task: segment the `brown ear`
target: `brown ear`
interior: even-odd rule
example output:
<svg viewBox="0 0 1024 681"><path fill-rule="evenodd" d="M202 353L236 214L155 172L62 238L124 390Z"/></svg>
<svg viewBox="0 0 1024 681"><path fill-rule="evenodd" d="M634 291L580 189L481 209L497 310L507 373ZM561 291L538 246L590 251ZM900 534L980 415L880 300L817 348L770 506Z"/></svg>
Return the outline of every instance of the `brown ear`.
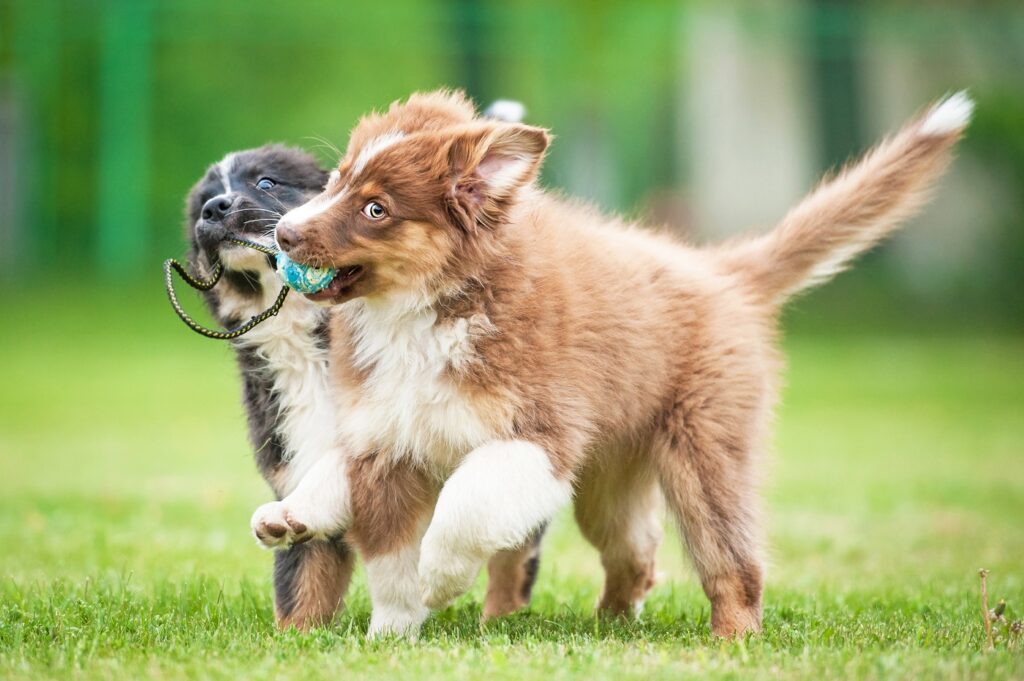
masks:
<svg viewBox="0 0 1024 681"><path fill-rule="evenodd" d="M458 133L449 148L449 166L451 170L452 187L448 199L449 213L454 221L467 231L472 232L479 226L491 228L502 222L518 190L535 179L550 138L545 129L516 124L488 124L471 126Z"/></svg>

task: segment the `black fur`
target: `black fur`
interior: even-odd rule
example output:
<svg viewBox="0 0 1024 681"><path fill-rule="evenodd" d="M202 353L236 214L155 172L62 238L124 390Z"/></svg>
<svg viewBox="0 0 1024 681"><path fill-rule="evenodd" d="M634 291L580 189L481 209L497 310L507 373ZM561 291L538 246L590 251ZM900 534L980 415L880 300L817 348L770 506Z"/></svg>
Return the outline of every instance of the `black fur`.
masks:
<svg viewBox="0 0 1024 681"><path fill-rule="evenodd" d="M326 350L329 345L329 317L325 314L316 328L312 332L318 347Z"/></svg>
<svg viewBox="0 0 1024 681"><path fill-rule="evenodd" d="M541 544L543 536L547 528L548 524L544 522L531 536L528 540L533 549L531 554L524 566L525 575L523 584L521 586L521 595L524 602L529 602L531 598L533 588L539 571L539 567Z"/></svg>
<svg viewBox="0 0 1024 681"><path fill-rule="evenodd" d="M228 178L232 191L226 194L219 163L212 165L190 191L186 201L186 228L190 247L189 260L194 268L201 266L208 271L215 261L221 245L220 238L226 234L255 239L270 232L274 225L273 218L307 201L321 191L327 180L327 172L320 168L314 157L302 150L278 145L267 145L261 147L232 154ZM209 221L202 217L203 206L208 200L223 195L229 196L232 204L228 214L223 220ZM230 286L242 294L259 292L258 286L254 288L252 278L229 270L222 285ZM270 191L263 191L256 186L261 178L269 178L277 184ZM217 293L216 289L207 293L208 302L213 309ZM273 267L272 261L268 260L268 267Z"/></svg>
<svg viewBox="0 0 1024 681"><path fill-rule="evenodd" d="M236 356L243 384L243 401L246 410L250 440L254 449L255 461L261 473L269 482L274 471L280 467L285 453L284 444L277 430L279 412L278 395L272 390L273 382L272 374L265 370L266 362L258 356L256 349L251 346L236 346ZM275 494L280 500L282 491L274 489Z"/></svg>
<svg viewBox="0 0 1024 681"><path fill-rule="evenodd" d="M226 193L220 164L213 164L191 190L186 201L186 226L190 247L189 259L194 270L209 270L218 259L219 239L227 235L270 241L264 236L276 223L264 221L300 205L320 192L328 176L308 152L279 145L269 145L230 155L232 161L227 175L232 191L228 195L233 203L228 216L212 224L203 218L202 209L206 201ZM284 447L277 433L280 416L276 395L272 392L273 378L265 363L253 348L238 343L235 347L243 388L243 402L246 408L249 433L257 465L273 488L271 473L282 465ZM226 289L239 296L255 298L262 294L259 273L228 269L219 284L205 294L207 304L222 326L233 327L246 320L218 315L217 301ZM263 178L272 179L277 185L267 192L257 188L256 183ZM268 258L266 267L273 270L273 262ZM280 498L281 490L273 489Z"/></svg>
<svg viewBox="0 0 1024 681"><path fill-rule="evenodd" d="M259 279L258 273L250 271L244 271L228 270L224 272L223 279L233 288L241 294L255 297L259 297L262 293L262 286Z"/></svg>
<svg viewBox="0 0 1024 681"><path fill-rule="evenodd" d="M262 219L278 216L314 197L326 182L327 176L312 156L303 151L275 144L233 154L228 175L232 207L223 219L209 222L202 217L203 206L210 199L226 192L219 164L213 165L191 190L186 203L187 233L190 245L189 259L194 271L209 270L217 260L222 237L230 235L268 242L267 234L276 223ZM285 447L279 432L281 414L277 395L273 390L274 377L266 362L252 345L236 343L235 348L249 433L257 466L279 500L283 492L275 483L284 465ZM275 553L274 582L275 600L278 613L285 617L290 616L295 606L298 581L303 563L313 555L309 545L298 545ZM233 328L244 320L218 314L218 297L227 294L258 300L262 293L259 272L227 269L217 286L205 293L206 303L222 325ZM328 542L341 563L349 558L349 550L341 538ZM328 344L325 314L323 323L311 331L320 343ZM266 176L277 183L269 192L257 188L255 184ZM273 270L273 260L268 258L262 266Z"/></svg>

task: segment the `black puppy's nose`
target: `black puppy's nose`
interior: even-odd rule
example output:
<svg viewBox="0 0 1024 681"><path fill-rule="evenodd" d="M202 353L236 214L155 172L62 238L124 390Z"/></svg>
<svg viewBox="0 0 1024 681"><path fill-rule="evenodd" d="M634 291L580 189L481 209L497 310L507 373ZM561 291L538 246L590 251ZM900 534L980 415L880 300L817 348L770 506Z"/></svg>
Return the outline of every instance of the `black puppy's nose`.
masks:
<svg viewBox="0 0 1024 681"><path fill-rule="evenodd" d="M223 194L212 198L205 203L202 209L201 215L204 220L217 222L222 220L234 201L234 196Z"/></svg>

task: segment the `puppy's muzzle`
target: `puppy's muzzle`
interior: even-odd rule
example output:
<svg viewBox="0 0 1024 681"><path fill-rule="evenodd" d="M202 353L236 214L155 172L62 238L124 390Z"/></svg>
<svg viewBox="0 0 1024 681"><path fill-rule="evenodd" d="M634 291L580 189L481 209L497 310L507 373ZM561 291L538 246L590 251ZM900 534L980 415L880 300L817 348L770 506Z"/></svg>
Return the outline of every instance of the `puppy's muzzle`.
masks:
<svg viewBox="0 0 1024 681"><path fill-rule="evenodd" d="M279 248L287 253L291 251L300 245L302 240L301 236L297 230L293 227L283 218L278 224L275 230L275 237Z"/></svg>
<svg viewBox="0 0 1024 681"><path fill-rule="evenodd" d="M212 252L216 251L224 240L228 235L228 229L221 222L211 222L201 218L196 227L196 238L199 245L205 250Z"/></svg>
<svg viewBox="0 0 1024 681"><path fill-rule="evenodd" d="M225 219L238 197L234 194L221 194L206 201L201 210L200 218L196 226L196 236L200 246L209 251L215 251L222 241L227 237L229 232L225 223Z"/></svg>
<svg viewBox="0 0 1024 681"><path fill-rule="evenodd" d="M201 212L201 216L204 221L211 222L221 222L231 208L237 198L235 194L222 194L209 199L204 205Z"/></svg>

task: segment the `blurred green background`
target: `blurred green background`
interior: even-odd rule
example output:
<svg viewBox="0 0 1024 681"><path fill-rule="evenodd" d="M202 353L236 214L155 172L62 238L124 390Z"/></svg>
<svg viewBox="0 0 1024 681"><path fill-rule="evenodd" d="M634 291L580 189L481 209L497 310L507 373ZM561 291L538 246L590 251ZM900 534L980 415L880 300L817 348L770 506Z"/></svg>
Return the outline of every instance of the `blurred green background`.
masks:
<svg viewBox="0 0 1024 681"><path fill-rule="evenodd" d="M1021 649L983 655L975 569L992 568L993 595L1007 597L1013 618L1024 613L1024 180L1024 6L1020 3L587 1L201 2L197 0L0 0L0 358L0 544L0 678L361 678L367 677L498 678L1023 678ZM250 512L270 496L252 465L230 347L192 335L171 313L162 289L161 260L184 253L183 196L208 165L230 151L277 140L308 147L329 164L359 115L417 90L462 86L483 104L498 97L522 100L530 120L557 135L544 171L545 184L705 243L772 224L830 168L857 153L942 94L967 87L978 102L976 119L931 204L896 238L787 311L785 348L790 364L766 491L772 550L763 638L726 645L707 637L707 604L674 538L658 554L663 576L638 624L612 626L589 617L601 584L598 558L563 515L550 532L532 611L483 631L476 626L480 589L428 623L423 646L362 643L370 607L361 575L335 628L308 635L274 633L267 556L246 531Z"/></svg>
<svg viewBox="0 0 1024 681"><path fill-rule="evenodd" d="M341 147L358 115L415 91L443 86L463 87L483 104L498 97L523 100L533 123L550 127L557 136L543 175L547 183L610 209L668 224L700 242L771 224L827 169L862 150L926 103L954 89L970 88L979 110L952 176L944 182L936 202L893 244L861 265L863 276L843 279L808 305L836 323L902 323L958 327L965 324L1018 328L1024 321L1024 86L1024 6L1017 2L956 3L882 2L706 2L397 0L393 2L209 2L197 0L1 0L0 22L0 281L15 285L37 266L73 273L79 282L153 281L161 259L182 252L182 197L206 166L231 150L277 140L316 148L326 164L336 160L318 138Z"/></svg>

